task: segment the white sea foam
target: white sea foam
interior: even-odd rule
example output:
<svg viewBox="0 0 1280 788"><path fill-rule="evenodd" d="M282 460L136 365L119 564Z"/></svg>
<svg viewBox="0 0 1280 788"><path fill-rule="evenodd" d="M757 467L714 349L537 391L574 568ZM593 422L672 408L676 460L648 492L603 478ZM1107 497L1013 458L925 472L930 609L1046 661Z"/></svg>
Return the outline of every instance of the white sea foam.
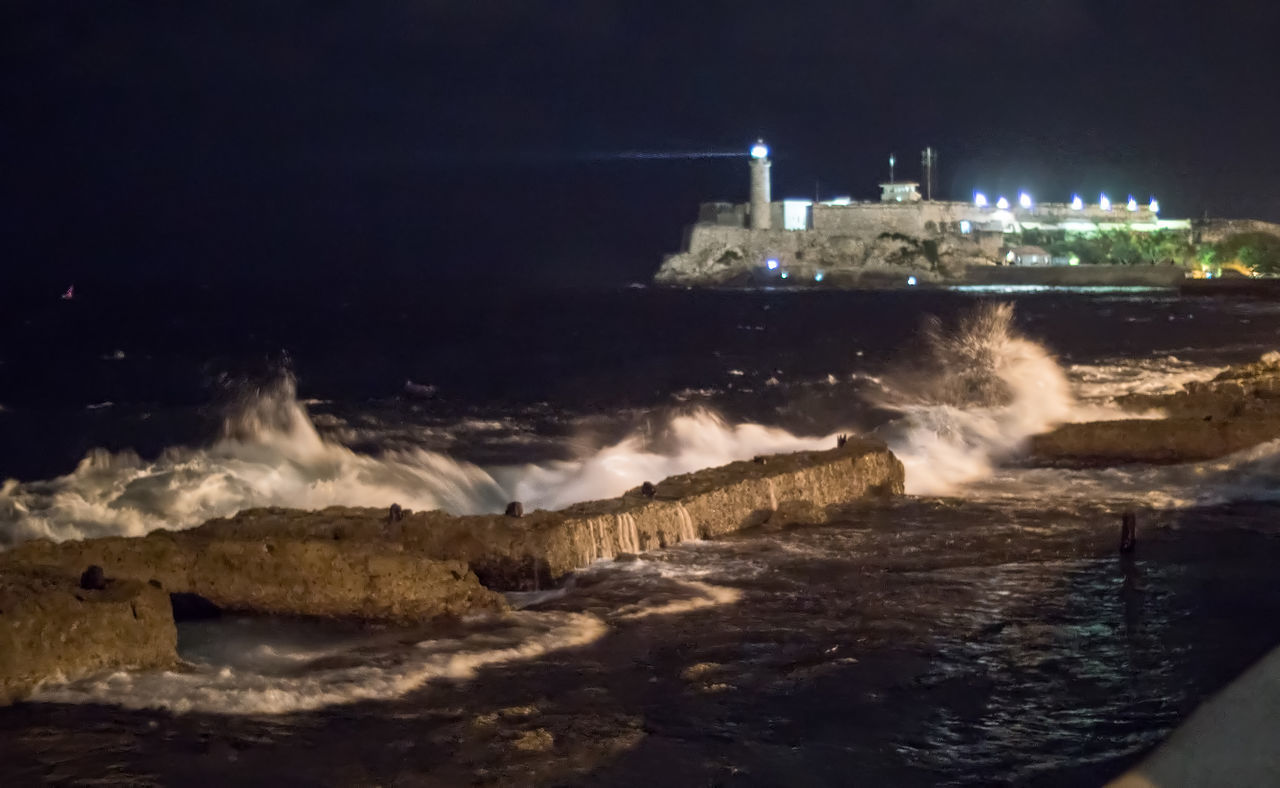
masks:
<svg viewBox="0 0 1280 788"><path fill-rule="evenodd" d="M1094 365L1078 364L1068 367L1067 373L1077 397L1082 401L1105 403L1117 397L1129 394L1165 394L1180 391L1187 382L1210 379L1223 370L1222 367L1209 366L1181 360L1174 355L1148 359L1118 359Z"/></svg>
<svg viewBox="0 0 1280 788"><path fill-rule="evenodd" d="M966 486L959 494L968 499L1036 502L1046 500L1128 508L1138 506L1154 509L1167 509L1241 501L1280 501L1280 487L1275 481L1280 475L1280 441L1272 441L1215 460L1167 466L1136 465L1094 469L1014 468L999 469L987 478Z"/></svg>
<svg viewBox="0 0 1280 788"><path fill-rule="evenodd" d="M512 497L536 508L560 508L575 502L616 496L647 480L653 481L763 454L830 448L835 444L835 436L813 437L797 436L781 429L752 424L729 425L710 411L702 410L673 418L658 435L634 435L579 460L495 469L494 476Z"/></svg>
<svg viewBox="0 0 1280 788"><path fill-rule="evenodd" d="M190 665L183 671L116 672L65 684L45 685L33 695L36 701L72 703L105 703L131 708L157 708L177 712L268 715L305 711L362 701L395 699L438 679L469 679L484 667L535 658L556 650L586 645L608 631L602 620L586 613L544 613L514 612L487 626L474 626L458 637L424 640L407 647L357 638L335 638L327 646L299 645L277 635L274 643L261 642L274 636L262 627L238 634L224 624L215 639L225 647L215 654L187 655ZM288 631L287 623L271 621L272 629Z"/></svg>
<svg viewBox="0 0 1280 788"><path fill-rule="evenodd" d="M292 380L287 379L249 399L228 417L221 438L205 448L172 448L149 461L129 452L91 451L71 473L47 481L0 484L0 545L42 536L57 540L110 535L140 536L158 528L182 529L256 505L316 509L331 505L384 507L393 502L415 510L440 509L460 514L501 511L510 499L524 502L526 509L557 508L581 501L615 496L641 483L764 454L828 448L835 436L802 436L756 424L729 424L708 410L696 410L602 448L584 447L577 459L487 469L418 447L367 454L350 449L339 440L379 437L342 424L323 437L296 397ZM877 431L906 465L908 493L946 496L993 475L1003 459L1018 456L1031 436L1065 421L1121 416L1096 399L1078 403L1067 375L1044 347L1015 332L1010 306L985 307L948 332L934 326L916 349L921 364L911 374L852 375L880 389L879 404L898 410L900 417ZM1072 367L1077 386L1102 388L1116 381L1134 391L1167 390L1194 376L1208 376L1214 370L1165 359L1124 368L1121 364ZM477 419L462 423L462 432L527 434L509 420ZM421 447L421 436L406 434L398 441L363 441Z"/></svg>
<svg viewBox="0 0 1280 788"><path fill-rule="evenodd" d="M286 378L273 388L259 393L226 419L222 437L206 448L171 448L154 460L143 460L131 452L91 451L70 474L45 481L21 483L9 479L0 486L0 542L46 537L56 540L113 535L139 536L159 528L182 529L254 506L286 506L313 509L336 504L383 507L394 501L412 509L445 509L457 512L500 511L508 498L485 470L429 451L405 450L372 457L322 439L295 396L293 380Z"/></svg>
<svg viewBox="0 0 1280 788"><path fill-rule="evenodd" d="M614 614L614 618L620 620L635 620L657 615L674 615L686 613L705 608L733 604L740 600L742 593L737 589L714 585L699 581L683 580L679 582L680 589L686 596L670 599L657 603L649 602L624 606Z"/></svg>
<svg viewBox="0 0 1280 788"><path fill-rule="evenodd" d="M248 508L268 505L312 509L333 505L384 507L393 502L415 510L440 509L460 514L502 511L509 500L522 500L527 508L557 508L579 501L615 496L646 481L748 458L757 454L823 448L834 445L834 437L797 437L783 430L750 424L730 426L708 410L677 417L656 431L631 436L613 445L583 453L583 459L488 469L416 448L365 455L322 437L295 396L293 380L287 378L248 401L227 419L221 438L206 448L173 448L151 461L130 452L93 451L69 474L49 480L25 483L9 480L0 485L0 543L43 537L59 540L112 535L140 536L158 528L183 529ZM475 422L471 428L494 429L503 422Z"/></svg>
<svg viewBox="0 0 1280 788"><path fill-rule="evenodd" d="M882 404L899 410L903 416L880 431L905 466L907 493L930 495L952 494L961 485L989 476L998 461L1022 451L1029 437L1070 419L1075 404L1065 373L1044 347L1019 335L1012 327L1012 306L1003 304L982 306L949 332L936 324L926 331L922 348L926 353L915 370L898 374L885 388Z"/></svg>

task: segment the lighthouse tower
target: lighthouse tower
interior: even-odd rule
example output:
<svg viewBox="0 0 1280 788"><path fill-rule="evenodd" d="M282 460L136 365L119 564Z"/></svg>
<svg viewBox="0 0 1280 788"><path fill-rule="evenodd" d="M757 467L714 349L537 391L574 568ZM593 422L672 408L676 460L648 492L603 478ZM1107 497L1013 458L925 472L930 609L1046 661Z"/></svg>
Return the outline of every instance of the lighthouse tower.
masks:
<svg viewBox="0 0 1280 788"><path fill-rule="evenodd" d="M750 148L750 165L751 175L749 225L751 230L767 230L771 228L771 197L769 149L761 139Z"/></svg>

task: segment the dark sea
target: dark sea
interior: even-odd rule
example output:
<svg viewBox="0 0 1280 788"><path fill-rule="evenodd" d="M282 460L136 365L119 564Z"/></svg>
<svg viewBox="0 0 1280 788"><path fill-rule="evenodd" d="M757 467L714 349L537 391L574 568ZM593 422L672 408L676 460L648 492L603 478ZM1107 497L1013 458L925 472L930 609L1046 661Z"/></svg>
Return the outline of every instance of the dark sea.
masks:
<svg viewBox="0 0 1280 788"><path fill-rule="evenodd" d="M1059 423L1121 416L1112 400L1123 393L1169 391L1280 347L1280 302L1185 297L1154 290L691 291L645 288L541 291L355 286L85 290L72 300L0 298L0 545L185 528L253 506L391 505L465 513L500 511L510 499L541 509L618 494L642 482L762 454L829 446L844 431L883 438L907 466L907 496L863 508L847 522L699 542L582 569L558 588L509 595L514 613L413 630L233 616L179 625L183 670L115 673L43 687L31 702L0 710L0 779L5 784L260 785L1098 785L1138 761L1203 700L1280 642L1278 444L1195 465L1071 470L1036 467L1026 459L1026 439ZM1132 558L1116 554L1121 512L1139 512L1139 548Z"/></svg>

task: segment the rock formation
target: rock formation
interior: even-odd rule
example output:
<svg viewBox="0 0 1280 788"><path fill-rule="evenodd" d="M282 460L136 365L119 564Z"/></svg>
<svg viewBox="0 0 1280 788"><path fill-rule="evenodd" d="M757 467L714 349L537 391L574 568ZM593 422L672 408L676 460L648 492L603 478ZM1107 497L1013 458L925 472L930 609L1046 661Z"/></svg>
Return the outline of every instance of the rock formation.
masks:
<svg viewBox="0 0 1280 788"><path fill-rule="evenodd" d="M0 571L0 706L22 698L41 682L54 677L75 678L106 669L164 667L177 662L175 627L167 594L148 583L119 579L106 582L103 589L83 589L72 574L31 566L21 571Z"/></svg>
<svg viewBox="0 0 1280 788"><path fill-rule="evenodd" d="M207 615L222 609L264 614L341 617L406 622L506 608L498 590L537 588L599 559L627 556L693 539L710 538L753 526L781 527L846 518L860 499L903 492L904 467L882 443L851 439L837 449L772 456L767 463L746 461L674 477L613 499L579 504L560 511L459 517L438 511L388 515L388 510L335 507L315 512L281 509L251 510L183 532L158 531L140 539L119 537L60 543L34 540L0 554L0 704L21 696L38 682L55 676L74 677L104 669L163 665L175 661L174 612Z"/></svg>
<svg viewBox="0 0 1280 788"><path fill-rule="evenodd" d="M907 276L915 276L919 281L955 279L970 266L994 265L993 252L964 236L942 235L930 238L919 238L893 233L866 236L784 232L771 233L735 233L726 235L726 240L694 244L690 250L668 257L654 277L657 284L704 286L749 284L765 259L775 256L783 259L794 282L812 283L820 272L826 284L836 286L884 286L892 283L901 286Z"/></svg>
<svg viewBox="0 0 1280 788"><path fill-rule="evenodd" d="M1031 455L1039 461L1067 465L1089 465L1127 463L1178 463L1213 459L1268 441L1280 439L1280 353L1274 352L1264 355L1258 362L1229 368L1211 380L1187 383L1182 391L1166 394L1133 394L1118 398L1118 405L1133 412L1162 411L1167 419L1127 419L1063 425L1051 432L1031 439Z"/></svg>

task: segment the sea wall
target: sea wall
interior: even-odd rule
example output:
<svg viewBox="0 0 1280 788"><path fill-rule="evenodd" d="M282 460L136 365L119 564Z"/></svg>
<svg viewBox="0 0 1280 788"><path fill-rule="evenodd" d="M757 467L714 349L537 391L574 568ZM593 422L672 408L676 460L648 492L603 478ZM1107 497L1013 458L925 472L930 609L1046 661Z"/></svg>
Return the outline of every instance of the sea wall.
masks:
<svg viewBox="0 0 1280 788"><path fill-rule="evenodd" d="M1208 219L1194 222L1193 227L1193 236L1198 243L1217 243L1238 234L1247 233L1264 233L1280 237L1280 224L1252 219Z"/></svg>
<svg viewBox="0 0 1280 788"><path fill-rule="evenodd" d="M409 622L472 612L505 610L503 598L492 589L536 589L596 560L724 535L744 528L825 522L856 515L850 508L869 498L903 493L904 467L882 442L853 440L832 450L767 456L670 478L611 499L525 515L454 516L437 511L391 516L391 510L335 507L315 512L281 509L251 510L186 531L58 543L37 539L0 554L0 705L22 696L38 682L58 677L72 678L105 669L164 665L175 661L174 610L192 601L217 608L269 614L342 617ZM102 590L81 590L79 574L94 564L108 577Z"/></svg>
<svg viewBox="0 0 1280 788"><path fill-rule="evenodd" d="M1280 717L1280 649L1276 649L1199 708L1150 756L1136 768L1109 784L1109 788L1179 788L1195 786L1280 786L1280 751L1275 742L1275 723Z"/></svg>
<svg viewBox="0 0 1280 788"><path fill-rule="evenodd" d="M488 587L509 590L543 587L593 561L670 546L687 540L712 538L759 525L778 527L793 523L820 523L850 515L846 507L869 497L903 493L904 475L902 464L881 442L852 440L846 446L826 451L776 455L669 478L655 485L651 497L637 488L618 498L577 504L561 511L536 511L519 518L501 515L453 516L439 511L412 513L395 523L388 523L385 511L337 507L315 512L274 509L249 510L227 519L211 521L197 530L214 539L253 540L270 534L281 538L358 543L394 542L407 552L437 559L465 562Z"/></svg>
<svg viewBox="0 0 1280 788"><path fill-rule="evenodd" d="M99 589L82 589L76 578L58 571L29 567L21 571L0 571L0 706L25 697L40 682L54 678L74 679L107 669L166 667L176 662L176 631L167 594L146 582L114 581Z"/></svg>

